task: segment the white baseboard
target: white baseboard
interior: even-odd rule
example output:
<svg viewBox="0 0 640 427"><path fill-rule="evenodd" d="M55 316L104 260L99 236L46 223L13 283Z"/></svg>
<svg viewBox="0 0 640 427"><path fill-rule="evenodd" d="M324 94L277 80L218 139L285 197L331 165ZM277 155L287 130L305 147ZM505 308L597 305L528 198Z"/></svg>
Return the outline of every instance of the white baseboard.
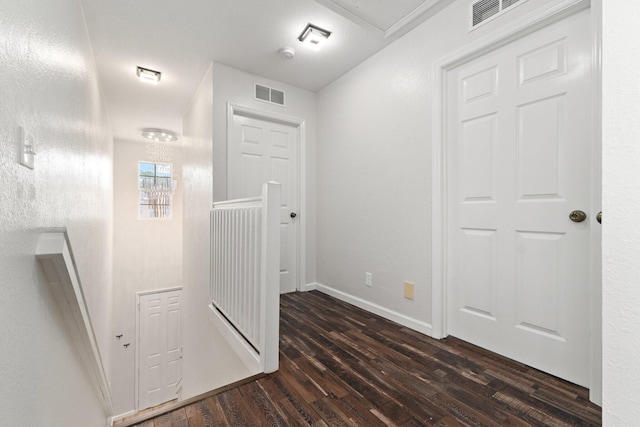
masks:
<svg viewBox="0 0 640 427"><path fill-rule="evenodd" d="M135 410L131 410L124 413L117 415L115 415L110 418L110 422L109 425L112 426L113 426L115 421L119 420L124 418L135 414L136 412Z"/></svg>
<svg viewBox="0 0 640 427"><path fill-rule="evenodd" d="M318 285L320 285L316 282L312 282L314 283L309 283L304 285L304 287L303 291L309 291L316 290Z"/></svg>
<svg viewBox="0 0 640 427"><path fill-rule="evenodd" d="M315 282L304 285L306 291L316 290L375 314L387 319L395 322L411 329L432 337L432 325L426 322L421 321L407 316L371 302L362 299L331 287Z"/></svg>
<svg viewBox="0 0 640 427"><path fill-rule="evenodd" d="M228 322L211 303L209 307L211 311L213 322L218 330L223 336L227 342L238 356L249 371L251 375L254 375L262 372L260 365L260 357L256 352L236 330Z"/></svg>

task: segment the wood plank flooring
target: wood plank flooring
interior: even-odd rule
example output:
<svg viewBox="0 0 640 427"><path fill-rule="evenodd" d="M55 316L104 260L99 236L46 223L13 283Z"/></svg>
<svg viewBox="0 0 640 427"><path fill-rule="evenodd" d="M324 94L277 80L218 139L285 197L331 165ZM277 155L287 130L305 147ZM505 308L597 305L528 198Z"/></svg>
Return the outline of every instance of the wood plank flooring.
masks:
<svg viewBox="0 0 640 427"><path fill-rule="evenodd" d="M318 292L284 294L281 299L280 371L140 424L144 427L281 426L587 426L601 426L601 409L589 402L587 390L451 337L438 341Z"/></svg>

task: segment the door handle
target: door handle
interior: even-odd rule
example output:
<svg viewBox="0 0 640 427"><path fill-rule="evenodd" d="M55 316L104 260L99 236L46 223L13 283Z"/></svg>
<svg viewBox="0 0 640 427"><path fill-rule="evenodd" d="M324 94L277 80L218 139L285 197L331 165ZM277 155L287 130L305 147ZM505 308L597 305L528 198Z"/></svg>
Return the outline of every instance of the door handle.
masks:
<svg viewBox="0 0 640 427"><path fill-rule="evenodd" d="M292 213L291 211L290 216L292 219L297 217L297 213L293 212Z"/></svg>
<svg viewBox="0 0 640 427"><path fill-rule="evenodd" d="M602 213L601 211L597 214L596 219L598 223L602 224Z"/></svg>
<svg viewBox="0 0 640 427"><path fill-rule="evenodd" d="M569 215L570 220L577 223L583 222L587 217L587 216L585 212L580 210L573 210Z"/></svg>

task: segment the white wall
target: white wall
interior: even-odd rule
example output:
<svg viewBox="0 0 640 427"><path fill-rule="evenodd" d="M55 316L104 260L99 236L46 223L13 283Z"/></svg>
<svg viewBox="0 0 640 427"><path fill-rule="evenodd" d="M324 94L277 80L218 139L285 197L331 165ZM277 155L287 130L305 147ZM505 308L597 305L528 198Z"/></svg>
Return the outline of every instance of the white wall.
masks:
<svg viewBox="0 0 640 427"><path fill-rule="evenodd" d="M213 322L213 314L209 308L209 214L212 204L213 172L212 157L213 111L213 89L212 70L210 67L183 118L183 150L184 156L182 185L184 189L183 254L184 259L183 318L183 398L188 398L228 384L252 375L217 330Z"/></svg>
<svg viewBox="0 0 640 427"><path fill-rule="evenodd" d="M470 33L468 29L469 0L458 0L432 18L354 69L318 93L317 204L317 223L318 283L381 308L379 312L400 313L426 331L431 321L431 159L433 68L434 61L524 15L552 1L546 0L531 0ZM404 281L415 283L415 300L408 300L403 297ZM373 288L365 287L365 272L373 273Z"/></svg>
<svg viewBox="0 0 640 427"><path fill-rule="evenodd" d="M2 329L0 336L0 377L3 385L0 392L0 412L3 425L46 426L106 426L106 415L75 348L49 287L34 256L40 230L47 227L67 227L97 339L107 370L110 364L109 351L112 274L112 139L81 9L78 0L1 1L0 28L0 189L0 322ZM27 169L17 164L18 126L22 126L36 138L36 170Z"/></svg>
<svg viewBox="0 0 640 427"><path fill-rule="evenodd" d="M298 213L306 222L306 243L305 252L306 276L300 276L305 284L315 282L316 278L316 173L316 95L311 92L251 74L219 64L213 64L213 193L214 201L226 200L227 190L227 158L226 154L227 144L227 104L231 103L263 111L304 119L306 128L306 144L304 157L301 162L307 170L300 187L306 198L306 202ZM286 106L284 107L254 100L254 83L286 91Z"/></svg>
<svg viewBox="0 0 640 427"><path fill-rule="evenodd" d="M135 408L134 382L136 342L136 292L173 288L182 285L183 256L182 251L182 204L183 184L181 180L182 170L182 153L179 141L174 146L172 163L174 179L178 180L178 186L172 202L172 217L160 219L138 219L139 192L138 187L138 161L149 161L146 154L146 144L142 143L116 139L114 143L114 230L113 234L114 250L113 329L113 333L110 337L112 345L112 385L115 415L123 414ZM115 335L123 335L121 339L116 339ZM123 347L127 343L131 343L128 347Z"/></svg>
<svg viewBox="0 0 640 427"><path fill-rule="evenodd" d="M637 221L640 216L640 88L640 45L637 41L640 37L640 4L635 0L601 1L603 12L603 227L603 423L608 426L626 426L637 425L640 418L640 262L640 228Z"/></svg>

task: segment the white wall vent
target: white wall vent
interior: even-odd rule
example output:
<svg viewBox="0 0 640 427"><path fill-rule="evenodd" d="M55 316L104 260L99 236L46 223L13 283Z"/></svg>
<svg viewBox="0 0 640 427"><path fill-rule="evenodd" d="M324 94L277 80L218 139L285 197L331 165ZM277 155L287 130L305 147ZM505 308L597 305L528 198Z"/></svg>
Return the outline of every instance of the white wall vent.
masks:
<svg viewBox="0 0 640 427"><path fill-rule="evenodd" d="M255 83L255 99L283 106L285 105L285 94L283 91L261 85Z"/></svg>
<svg viewBox="0 0 640 427"><path fill-rule="evenodd" d="M526 2L528 0L479 0L471 4L470 21L470 29L472 30L484 23L502 14L513 6Z"/></svg>

